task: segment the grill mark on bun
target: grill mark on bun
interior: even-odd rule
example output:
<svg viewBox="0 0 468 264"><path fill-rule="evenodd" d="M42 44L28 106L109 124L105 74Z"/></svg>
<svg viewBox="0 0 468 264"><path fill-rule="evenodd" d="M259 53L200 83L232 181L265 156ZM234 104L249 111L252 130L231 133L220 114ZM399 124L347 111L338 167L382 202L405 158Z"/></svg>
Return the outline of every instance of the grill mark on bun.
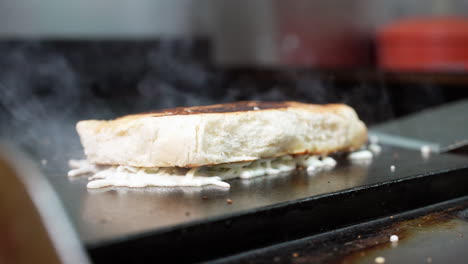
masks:
<svg viewBox="0 0 468 264"><path fill-rule="evenodd" d="M289 102L271 102L249 101L241 101L241 102L221 104L205 106L183 107L172 108L159 110L136 114L131 116L154 116L156 117L174 115L181 115L202 114L225 113L239 112L254 111L269 110L274 109L284 109L290 106Z"/></svg>

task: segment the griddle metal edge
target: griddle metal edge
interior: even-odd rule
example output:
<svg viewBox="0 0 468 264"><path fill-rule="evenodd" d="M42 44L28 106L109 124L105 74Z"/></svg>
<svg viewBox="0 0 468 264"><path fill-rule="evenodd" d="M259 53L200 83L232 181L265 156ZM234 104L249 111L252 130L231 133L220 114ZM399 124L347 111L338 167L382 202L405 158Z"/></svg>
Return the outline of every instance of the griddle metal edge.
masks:
<svg viewBox="0 0 468 264"><path fill-rule="evenodd" d="M104 263L111 258L113 263L160 262L169 261L173 263L202 262L236 254L252 249L259 248L310 236L378 218L407 211L463 196L468 194L468 167L464 167L413 176L393 181L364 186L352 189L283 203L237 214L215 218L208 221L201 221L138 235L129 236L122 239L95 243L87 245L88 252L95 263Z"/></svg>

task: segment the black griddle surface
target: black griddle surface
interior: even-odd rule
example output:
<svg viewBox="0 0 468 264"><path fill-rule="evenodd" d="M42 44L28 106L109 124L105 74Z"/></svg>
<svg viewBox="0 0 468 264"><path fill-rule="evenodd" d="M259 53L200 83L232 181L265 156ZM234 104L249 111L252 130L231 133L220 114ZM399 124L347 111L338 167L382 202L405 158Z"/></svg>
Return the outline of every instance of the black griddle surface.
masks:
<svg viewBox="0 0 468 264"><path fill-rule="evenodd" d="M468 128L466 125L468 121L468 117L466 114L468 110L468 100L462 100L447 104L434 108L432 108L378 125L372 127L371 132L379 137L380 142L385 144L403 147L418 150L425 145L430 146L434 152L446 152L463 147L468 145Z"/></svg>
<svg viewBox="0 0 468 264"><path fill-rule="evenodd" d="M427 159L423 158L420 153L406 150L384 147L383 152L374 159L371 164L351 164L346 159L340 160L338 167L332 170L308 176L303 170L290 175L282 175L256 178L249 180L232 180L230 190L211 186L200 188L144 188L140 189L118 188L108 188L97 190L86 190L87 177L75 179L67 178L66 158L49 162L45 169L49 178L58 191L76 226L83 241L93 247L118 241L122 241L140 235L162 231L175 230L179 226L189 226L254 211L268 207L313 197L318 198L348 190L354 190L375 184L389 182L396 182L409 177L418 177L431 173L465 167L468 163L468 158L448 154L434 155ZM389 169L392 164L396 167L394 173ZM232 204L227 204L227 199L232 199Z"/></svg>

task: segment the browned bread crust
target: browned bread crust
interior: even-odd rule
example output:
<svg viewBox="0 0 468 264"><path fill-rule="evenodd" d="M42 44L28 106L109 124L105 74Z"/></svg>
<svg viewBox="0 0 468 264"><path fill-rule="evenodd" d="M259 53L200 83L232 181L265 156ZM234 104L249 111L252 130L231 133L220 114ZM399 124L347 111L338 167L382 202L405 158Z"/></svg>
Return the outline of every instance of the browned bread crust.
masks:
<svg viewBox="0 0 468 264"><path fill-rule="evenodd" d="M102 164L127 165L141 167L193 167L216 164L246 161L279 156L287 154L327 154L339 151L351 151L359 148L367 139L367 129L357 116L354 110L348 106L341 104L315 105L289 101L283 102L270 102L244 101L242 102L192 107L181 107L145 113L128 115L109 121L88 120L79 122L76 126L88 158L91 162Z"/></svg>
<svg viewBox="0 0 468 264"><path fill-rule="evenodd" d="M337 109L339 110L343 105L341 104L336 104L316 105L303 103L292 101L274 102L252 101L241 101L237 102L202 106L184 107L168 108L149 112L127 115L117 119L124 119L146 117L154 117L180 115L203 114L214 114L243 112L265 110L277 110L291 108L301 108L318 112L325 111L332 112Z"/></svg>

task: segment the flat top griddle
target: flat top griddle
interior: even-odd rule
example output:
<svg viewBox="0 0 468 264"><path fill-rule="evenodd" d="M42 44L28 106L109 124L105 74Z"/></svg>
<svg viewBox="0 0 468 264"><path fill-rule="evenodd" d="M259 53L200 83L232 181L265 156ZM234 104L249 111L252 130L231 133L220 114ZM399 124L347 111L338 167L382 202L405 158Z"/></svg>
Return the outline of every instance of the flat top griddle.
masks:
<svg viewBox="0 0 468 264"><path fill-rule="evenodd" d="M246 213L252 213L277 206L300 203L303 199L335 197L339 194L356 191L357 196L360 190L366 190L385 183L396 183L405 179L414 179L436 173L467 167L468 158L449 154L435 155L425 158L418 152L383 146L383 152L369 164L353 164L342 158L338 158L339 164L336 168L330 171L309 175L303 171L297 171L290 175L281 175L255 178L250 180L232 180L230 190L211 186L199 188L144 188L140 189L118 188L108 188L96 190L86 190L87 177L71 179L66 177L67 168L66 164L68 157L48 163L44 168L49 178L59 193L76 226L83 241L92 248L133 239L146 234L155 234L173 231L181 228L239 216ZM392 164L396 167L394 173L389 169ZM227 199L232 199L232 204L227 203Z"/></svg>
<svg viewBox="0 0 468 264"><path fill-rule="evenodd" d="M468 115L466 115L468 108L468 100L462 100L432 108L375 126L373 128L371 133L379 137L380 141L387 144L397 146L418 150L423 146L429 146L433 152L447 152L468 145L467 134L468 136L468 128L466 125L468 121Z"/></svg>

